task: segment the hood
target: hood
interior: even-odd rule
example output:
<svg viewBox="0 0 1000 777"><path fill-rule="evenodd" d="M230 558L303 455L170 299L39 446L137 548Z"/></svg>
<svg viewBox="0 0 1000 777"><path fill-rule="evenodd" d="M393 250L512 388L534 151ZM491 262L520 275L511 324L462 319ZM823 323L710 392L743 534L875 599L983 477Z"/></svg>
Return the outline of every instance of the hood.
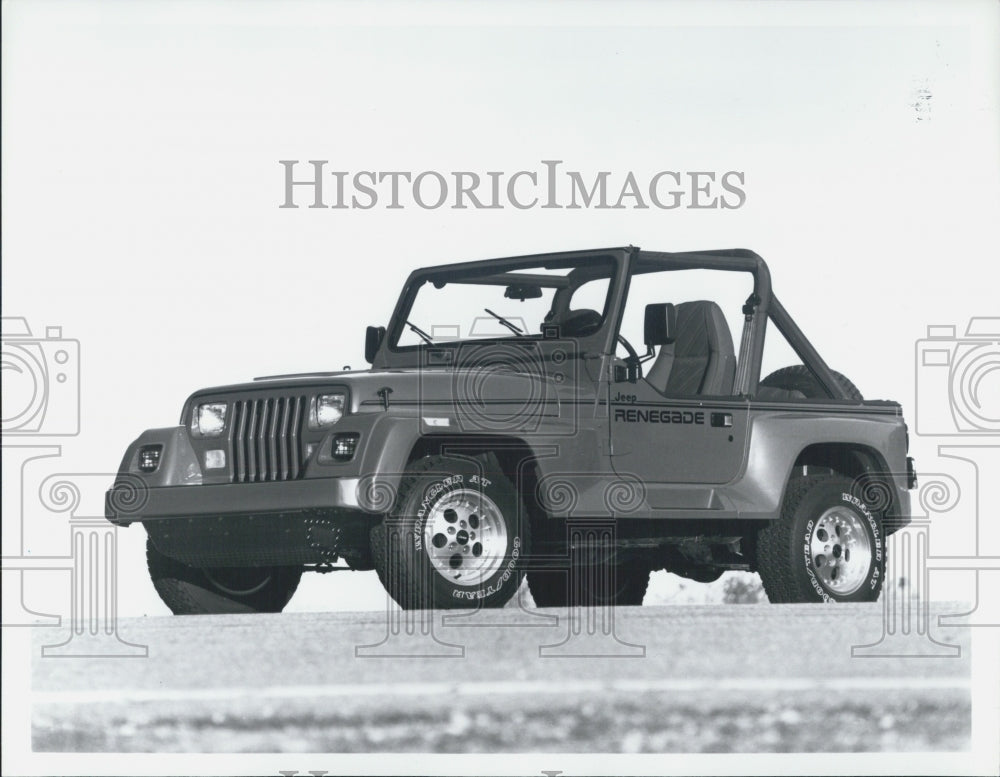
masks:
<svg viewBox="0 0 1000 777"><path fill-rule="evenodd" d="M548 364L520 365L498 364L470 367L399 370L321 372L271 376L244 383L201 389L190 396L185 404L185 414L194 402L217 398L238 399L294 393L310 394L346 388L349 395L350 412L354 413L383 408L386 393L389 405L412 405L418 403L470 403L474 405L515 403L522 406L527 402L555 402L596 398L591 381L576 381L574 371L583 368L575 359L558 365Z"/></svg>

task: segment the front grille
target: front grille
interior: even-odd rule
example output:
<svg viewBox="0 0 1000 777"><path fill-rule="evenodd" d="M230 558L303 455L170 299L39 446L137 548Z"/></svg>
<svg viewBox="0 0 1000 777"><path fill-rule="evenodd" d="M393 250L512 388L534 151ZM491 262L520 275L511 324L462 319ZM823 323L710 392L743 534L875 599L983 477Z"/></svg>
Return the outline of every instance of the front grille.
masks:
<svg viewBox="0 0 1000 777"><path fill-rule="evenodd" d="M306 397L298 396L234 401L233 432L231 439L231 459L233 463L233 482L256 482L300 479L304 472L301 444L301 429Z"/></svg>

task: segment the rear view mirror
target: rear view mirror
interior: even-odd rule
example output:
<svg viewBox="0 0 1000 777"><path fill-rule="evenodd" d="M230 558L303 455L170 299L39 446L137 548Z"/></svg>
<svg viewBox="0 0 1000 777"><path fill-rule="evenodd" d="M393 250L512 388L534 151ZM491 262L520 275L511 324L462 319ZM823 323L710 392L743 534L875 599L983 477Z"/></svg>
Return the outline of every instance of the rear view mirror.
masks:
<svg viewBox="0 0 1000 777"><path fill-rule="evenodd" d="M365 358L368 363L372 364L385 336L386 328L382 326L369 326L366 331L365 346Z"/></svg>
<svg viewBox="0 0 1000 777"><path fill-rule="evenodd" d="M644 329L644 344L648 347L667 345L671 344L675 341L677 324L676 309L674 305L669 303L658 303L645 306Z"/></svg>
<svg viewBox="0 0 1000 777"><path fill-rule="evenodd" d="M536 285L522 285L510 285L506 287L504 297L508 299L516 299L522 301L529 299L537 299L542 297L543 293L541 287Z"/></svg>

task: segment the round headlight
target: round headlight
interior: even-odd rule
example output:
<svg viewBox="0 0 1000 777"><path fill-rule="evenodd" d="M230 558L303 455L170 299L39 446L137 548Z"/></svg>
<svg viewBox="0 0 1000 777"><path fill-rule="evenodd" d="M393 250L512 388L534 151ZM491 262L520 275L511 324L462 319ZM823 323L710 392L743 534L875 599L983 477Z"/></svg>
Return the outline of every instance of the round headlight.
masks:
<svg viewBox="0 0 1000 777"><path fill-rule="evenodd" d="M337 423L343 416L346 403L346 395L341 393L319 395L311 400L309 424L311 429L321 429L330 427Z"/></svg>
<svg viewBox="0 0 1000 777"><path fill-rule="evenodd" d="M195 408L193 420L193 430L199 435L211 437L220 435L225 427L225 422L227 411L227 403L208 403L199 405Z"/></svg>

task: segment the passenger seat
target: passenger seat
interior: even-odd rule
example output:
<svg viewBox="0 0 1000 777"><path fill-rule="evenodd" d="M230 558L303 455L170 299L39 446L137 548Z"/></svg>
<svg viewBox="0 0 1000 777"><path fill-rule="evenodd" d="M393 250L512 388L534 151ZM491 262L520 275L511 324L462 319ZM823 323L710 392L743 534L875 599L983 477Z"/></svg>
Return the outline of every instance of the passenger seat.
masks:
<svg viewBox="0 0 1000 777"><path fill-rule="evenodd" d="M659 391L669 396L704 395L731 395L735 378L736 358L731 332L720 307L714 301L692 301L676 305L677 325L675 342L671 345L663 345L645 379Z"/></svg>

